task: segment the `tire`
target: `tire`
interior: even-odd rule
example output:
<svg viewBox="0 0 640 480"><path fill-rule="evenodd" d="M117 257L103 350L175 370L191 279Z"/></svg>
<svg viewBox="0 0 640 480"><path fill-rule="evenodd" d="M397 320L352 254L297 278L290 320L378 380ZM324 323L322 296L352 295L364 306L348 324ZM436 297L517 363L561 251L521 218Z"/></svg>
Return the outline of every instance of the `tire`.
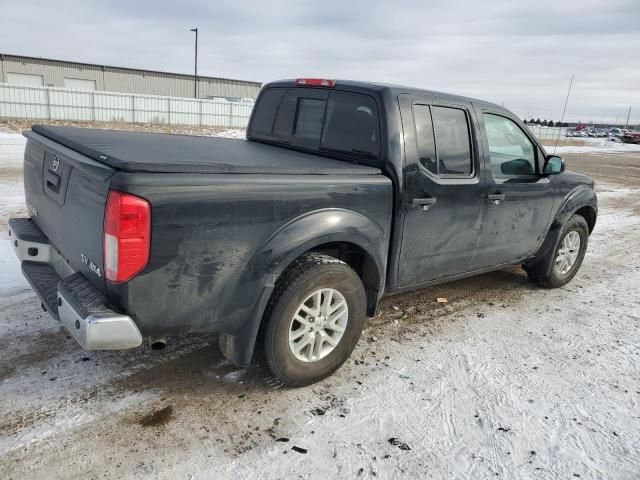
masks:
<svg viewBox="0 0 640 480"><path fill-rule="evenodd" d="M286 385L298 387L309 385L328 377L344 363L355 347L361 335L366 311L366 296L364 286L355 271L342 261L328 255L309 253L300 257L284 272L271 298L265 314L262 332L261 353L262 360L273 375ZM317 316L307 313L318 304L326 310ZM290 332L300 337L291 341ZM305 347L294 353L305 341ZM328 335L332 340L332 344L327 339ZM334 331L330 325L332 318ZM333 308L337 309L327 315ZM304 302L306 310L302 310Z"/></svg>
<svg viewBox="0 0 640 480"><path fill-rule="evenodd" d="M589 229L586 221L581 215L574 215L564 226L560 236L560 240L556 248L553 252L553 258L550 273L546 276L529 277L544 288L557 288L566 284L571 281L578 271L583 261L587 248L589 236ZM571 235L576 235L571 232L577 233L580 242L576 257L570 267L558 260L558 252L565 248L564 241ZM562 266L566 268L559 268Z"/></svg>

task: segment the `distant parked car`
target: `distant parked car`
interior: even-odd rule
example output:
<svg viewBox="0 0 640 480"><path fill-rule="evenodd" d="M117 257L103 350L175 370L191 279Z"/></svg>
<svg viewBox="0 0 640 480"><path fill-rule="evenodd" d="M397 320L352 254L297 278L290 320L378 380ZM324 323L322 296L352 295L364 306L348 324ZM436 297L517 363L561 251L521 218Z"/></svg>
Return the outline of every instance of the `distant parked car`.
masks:
<svg viewBox="0 0 640 480"><path fill-rule="evenodd" d="M629 133L626 133L622 136L621 141L625 143L636 144L640 144L640 132L629 131Z"/></svg>

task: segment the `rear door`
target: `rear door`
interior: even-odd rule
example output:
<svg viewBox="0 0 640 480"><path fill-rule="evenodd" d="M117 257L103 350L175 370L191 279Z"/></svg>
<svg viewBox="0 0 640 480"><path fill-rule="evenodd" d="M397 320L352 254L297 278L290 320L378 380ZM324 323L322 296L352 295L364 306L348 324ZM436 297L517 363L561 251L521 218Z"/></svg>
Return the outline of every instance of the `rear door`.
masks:
<svg viewBox="0 0 640 480"><path fill-rule="evenodd" d="M476 138L477 126L472 108L469 103L438 103L418 96L402 94L399 98L405 141L404 207L405 211L399 266L399 283L402 288L469 271L480 229L483 206L480 164Z"/></svg>
<svg viewBox="0 0 640 480"><path fill-rule="evenodd" d="M472 265L476 269L514 262L532 255L544 239L550 219L554 200L553 185L550 180L541 174L544 160L542 151L532 137L530 132L509 112L496 108L475 107L481 124L484 164L486 183L483 188L484 204L484 213L483 224Z"/></svg>

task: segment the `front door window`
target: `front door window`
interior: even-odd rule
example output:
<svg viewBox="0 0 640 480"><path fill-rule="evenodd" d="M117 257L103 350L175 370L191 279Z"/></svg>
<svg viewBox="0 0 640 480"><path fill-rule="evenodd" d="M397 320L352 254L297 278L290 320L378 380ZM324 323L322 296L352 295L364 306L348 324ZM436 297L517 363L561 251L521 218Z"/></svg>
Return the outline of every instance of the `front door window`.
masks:
<svg viewBox="0 0 640 480"><path fill-rule="evenodd" d="M484 120L489 147L491 171L494 179L506 179L536 176L536 150L533 144L520 128L511 120L505 117L493 114L485 113Z"/></svg>

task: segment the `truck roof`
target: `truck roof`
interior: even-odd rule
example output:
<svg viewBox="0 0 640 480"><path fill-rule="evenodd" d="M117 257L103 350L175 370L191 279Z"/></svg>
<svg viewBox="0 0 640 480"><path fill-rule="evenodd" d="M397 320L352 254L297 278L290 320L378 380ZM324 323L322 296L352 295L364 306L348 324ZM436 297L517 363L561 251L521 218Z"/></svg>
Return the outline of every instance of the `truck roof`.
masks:
<svg viewBox="0 0 640 480"><path fill-rule="evenodd" d="M441 101L463 101L476 103L503 109L505 107L483 100L437 91L401 85L376 82L338 79L339 80L333 80L335 83L334 87L310 87L315 88L339 89L363 93L367 91L372 92L389 92L393 96L404 93L428 96ZM296 87L296 79L286 79L270 82L264 85L263 90L272 87Z"/></svg>

